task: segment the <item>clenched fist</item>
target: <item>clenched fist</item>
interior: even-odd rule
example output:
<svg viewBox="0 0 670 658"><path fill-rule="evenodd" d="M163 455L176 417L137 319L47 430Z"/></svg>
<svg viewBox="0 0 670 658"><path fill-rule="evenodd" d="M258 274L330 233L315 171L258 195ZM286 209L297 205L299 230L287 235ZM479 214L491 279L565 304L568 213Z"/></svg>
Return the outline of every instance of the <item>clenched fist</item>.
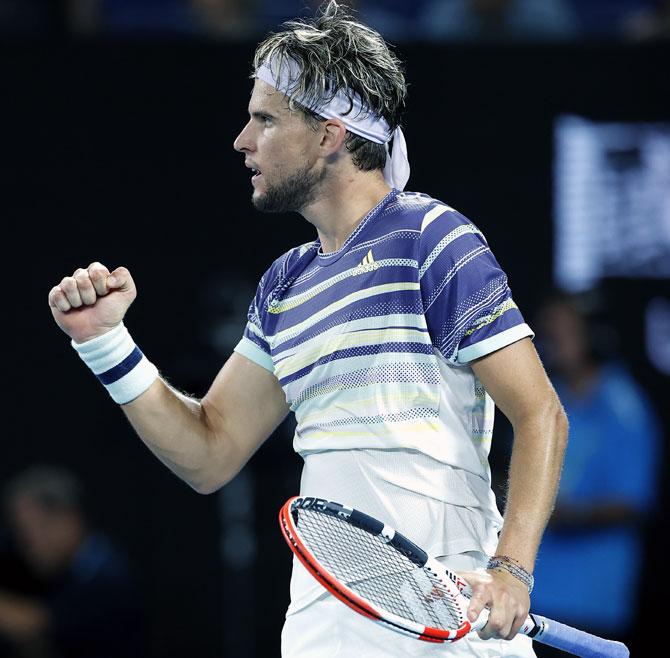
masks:
<svg viewBox="0 0 670 658"><path fill-rule="evenodd" d="M51 289L48 299L50 308L57 325L78 344L101 335L112 329L122 321L129 307L136 297L136 287L128 270L122 266L117 268L111 273L102 263L94 262L85 269L79 268L70 277L64 277L60 283Z"/></svg>

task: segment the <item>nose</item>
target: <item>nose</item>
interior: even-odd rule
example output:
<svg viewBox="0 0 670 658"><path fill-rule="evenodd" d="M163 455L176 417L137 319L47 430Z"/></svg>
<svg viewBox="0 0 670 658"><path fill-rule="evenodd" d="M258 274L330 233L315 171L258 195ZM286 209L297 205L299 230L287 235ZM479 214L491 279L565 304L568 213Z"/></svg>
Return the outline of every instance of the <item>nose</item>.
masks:
<svg viewBox="0 0 670 658"><path fill-rule="evenodd" d="M251 119L244 127L238 135L234 141L233 146L234 149L239 152L252 151L253 149L253 142L251 138Z"/></svg>

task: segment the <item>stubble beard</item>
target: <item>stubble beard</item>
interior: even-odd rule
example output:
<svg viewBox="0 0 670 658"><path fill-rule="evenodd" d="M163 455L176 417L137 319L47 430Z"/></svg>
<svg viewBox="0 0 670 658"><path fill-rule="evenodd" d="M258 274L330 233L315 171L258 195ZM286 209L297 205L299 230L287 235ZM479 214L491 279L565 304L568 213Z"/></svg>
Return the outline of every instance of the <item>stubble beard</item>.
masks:
<svg viewBox="0 0 670 658"><path fill-rule="evenodd" d="M325 169L319 172L312 170L307 166L274 185L268 185L265 193L261 196L252 198L253 205L260 211L268 213L299 212L315 200L317 196L319 185L325 175Z"/></svg>

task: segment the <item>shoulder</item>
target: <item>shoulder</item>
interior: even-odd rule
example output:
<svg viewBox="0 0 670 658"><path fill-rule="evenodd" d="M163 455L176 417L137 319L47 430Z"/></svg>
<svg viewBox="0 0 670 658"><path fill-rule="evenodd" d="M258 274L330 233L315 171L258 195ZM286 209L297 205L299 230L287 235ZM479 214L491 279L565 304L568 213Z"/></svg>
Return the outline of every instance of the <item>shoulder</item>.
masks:
<svg viewBox="0 0 670 658"><path fill-rule="evenodd" d="M402 221L415 232L417 249L417 258L422 271L435 262L438 269L449 268L456 262L468 261L481 255L489 254L490 250L485 237L476 225L464 215L446 203L424 194L410 193L398 194L398 213Z"/></svg>
<svg viewBox="0 0 670 658"><path fill-rule="evenodd" d="M411 192L402 192L386 207L384 222L386 226L414 230L423 235L431 236L439 234L443 235L461 226L475 227L473 223L466 217L448 204L423 193Z"/></svg>
<svg viewBox="0 0 670 658"><path fill-rule="evenodd" d="M318 243L314 241L292 248L274 260L261 277L257 291L257 303L262 302L264 300L285 281L298 261L309 254L316 255L318 248Z"/></svg>
<svg viewBox="0 0 670 658"><path fill-rule="evenodd" d="M319 246L315 240L292 248L283 254L274 261L263 276L269 282L279 282L287 276L287 274L298 261L309 252L316 254Z"/></svg>

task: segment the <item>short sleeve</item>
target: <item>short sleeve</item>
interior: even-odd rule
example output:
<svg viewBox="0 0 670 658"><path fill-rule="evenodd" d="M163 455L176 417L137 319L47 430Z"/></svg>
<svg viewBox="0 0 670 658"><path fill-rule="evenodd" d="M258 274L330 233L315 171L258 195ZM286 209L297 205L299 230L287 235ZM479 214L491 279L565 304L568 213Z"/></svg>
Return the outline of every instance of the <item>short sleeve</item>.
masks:
<svg viewBox="0 0 670 658"><path fill-rule="evenodd" d="M274 365L271 356L270 348L263 331L261 319L261 315L263 307L265 281L266 277L264 275L259 283L256 293L250 305L247 316L247 323L242 338L234 350L274 374Z"/></svg>
<svg viewBox="0 0 670 658"><path fill-rule="evenodd" d="M427 325L434 347L453 365L463 365L533 334L512 298L505 274L500 267L481 232L467 219L447 206L442 206L428 214L422 225L419 252L419 273L421 294Z"/></svg>

